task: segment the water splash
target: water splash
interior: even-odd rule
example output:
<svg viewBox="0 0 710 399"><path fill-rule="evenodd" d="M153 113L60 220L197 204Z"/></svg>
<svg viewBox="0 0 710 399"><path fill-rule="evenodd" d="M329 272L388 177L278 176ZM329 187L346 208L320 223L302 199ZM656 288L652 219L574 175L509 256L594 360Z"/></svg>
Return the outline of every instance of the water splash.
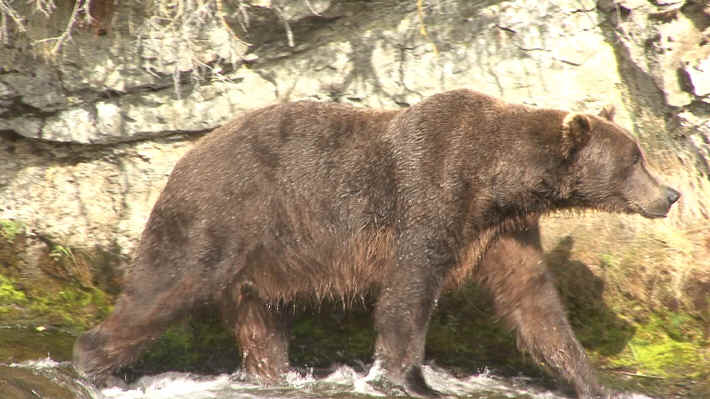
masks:
<svg viewBox="0 0 710 399"><path fill-rule="evenodd" d="M104 389L101 393L105 399L262 399L291 397L296 398L341 398L371 396L385 397L385 392L380 392L370 383L377 380L383 373L376 363L367 374L358 372L347 366L340 366L324 378L315 378L311 372L302 373L291 371L285 377L286 382L282 385L262 386L249 381L243 374L239 373L205 377L186 373L173 372L141 378L126 389L116 388ZM543 399L566 399L563 395L533 387L522 379L516 383L485 373L461 379L455 377L444 370L429 366L423 366L423 373L433 388L449 396L472 398L520 398Z"/></svg>
<svg viewBox="0 0 710 399"><path fill-rule="evenodd" d="M115 387L97 390L78 377L69 362L59 362L46 358L2 366L21 372L24 379L28 373L39 377L36 384L54 384L71 393L61 398L76 399L218 399L327 398L349 399L386 396L384 392L378 391L376 382L383 376L382 366L375 362L367 373L359 372L347 366L340 366L323 378L315 377L310 369L304 372L291 371L285 375L285 383L278 385L262 385L241 372L206 376L189 373L169 372L153 376L145 376L124 388ZM443 369L429 365L422 367L423 375L431 387L452 398L489 399L569 399L563 393L543 389L527 378L503 378L487 371L460 379ZM629 394L627 399L652 399L643 395Z"/></svg>
<svg viewBox="0 0 710 399"><path fill-rule="evenodd" d="M18 367L29 368L37 370L40 370L57 368L63 365L68 365L68 362L58 362L54 360L49 357L42 359L34 360L30 360L18 363L11 363L8 367Z"/></svg>
<svg viewBox="0 0 710 399"><path fill-rule="evenodd" d="M170 372L154 376L147 376L141 378L127 389L123 389L116 387L108 388L101 391L101 393L105 399L141 399L145 398L158 399L173 399L182 398L205 399L216 398L215 394L230 386L230 376L226 374L216 376L204 377L194 375L187 373Z"/></svg>

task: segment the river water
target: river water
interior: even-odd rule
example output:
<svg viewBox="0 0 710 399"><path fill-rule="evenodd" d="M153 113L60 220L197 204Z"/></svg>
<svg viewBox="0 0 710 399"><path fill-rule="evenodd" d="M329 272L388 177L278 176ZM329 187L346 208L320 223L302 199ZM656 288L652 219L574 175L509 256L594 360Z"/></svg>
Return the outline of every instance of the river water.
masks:
<svg viewBox="0 0 710 399"><path fill-rule="evenodd" d="M60 362L48 358L0 365L0 397L7 399L49 398L54 399L249 399L300 398L347 399L385 396L367 383L374 376L357 372L348 366L340 366L328 375L318 378L309 373L289 372L283 385L266 387L247 382L241 372L206 376L187 373L169 372L153 376L144 376L128 386L97 389L77 377L68 361ZM433 388L452 398L489 399L567 399L565 394L544 389L531 380L523 377L505 378L486 372L462 378L455 377L444 369L425 365L423 369L426 379ZM650 399L646 395L630 394L629 399Z"/></svg>
<svg viewBox="0 0 710 399"><path fill-rule="evenodd" d="M48 358L0 366L0 375L6 382L0 386L0 390L13 389L8 394L16 395L7 399L43 398L112 399L256 399L279 398L336 398L340 399L384 396L367 383L372 376L357 372L346 366L341 366L325 377L317 378L309 373L289 372L283 385L266 387L247 382L241 373L201 376L188 373L169 372L153 376L146 376L125 387L116 387L99 390L77 378L69 362L57 362ZM454 398L485 398L489 399L510 398L562 399L567 397L561 393L548 391L537 387L525 378L501 378L486 372L464 378L457 378L442 369L424 366L425 377L433 388Z"/></svg>
<svg viewBox="0 0 710 399"><path fill-rule="evenodd" d="M171 372L141 377L126 386L98 389L79 378L69 362L74 338L71 334L49 330L21 329L0 327L0 399L234 399L301 398L345 399L383 397L383 393L376 390L369 382L377 379L377 367L371 368L369 375L365 365L356 370L347 366L340 366L327 372L318 371L316 376L309 370L293 371L287 374L284 385L274 386L262 386L249 381L240 371L229 374L202 375L180 372ZM570 399L569 394L544 388L540 381L525 377L504 377L488 371L462 376L436 366L426 365L423 370L427 382L435 389L452 398L487 399ZM702 393L687 395L671 388L672 395L664 394L653 399L680 398L709 398ZM641 394L628 394L627 399L651 399Z"/></svg>

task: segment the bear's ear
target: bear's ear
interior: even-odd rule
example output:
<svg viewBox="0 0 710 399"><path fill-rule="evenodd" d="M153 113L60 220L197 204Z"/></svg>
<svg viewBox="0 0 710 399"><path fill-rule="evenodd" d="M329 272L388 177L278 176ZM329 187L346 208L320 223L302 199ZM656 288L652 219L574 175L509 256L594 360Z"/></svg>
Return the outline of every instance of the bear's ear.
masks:
<svg viewBox="0 0 710 399"><path fill-rule="evenodd" d="M562 128L562 146L563 156L567 158L580 149L589 141L591 129L591 124L589 119L585 114L572 113L568 113L563 121Z"/></svg>
<svg viewBox="0 0 710 399"><path fill-rule="evenodd" d="M599 116L609 121L609 122L613 122L614 117L616 112L616 109L614 105L608 104L609 105L605 105L599 113Z"/></svg>

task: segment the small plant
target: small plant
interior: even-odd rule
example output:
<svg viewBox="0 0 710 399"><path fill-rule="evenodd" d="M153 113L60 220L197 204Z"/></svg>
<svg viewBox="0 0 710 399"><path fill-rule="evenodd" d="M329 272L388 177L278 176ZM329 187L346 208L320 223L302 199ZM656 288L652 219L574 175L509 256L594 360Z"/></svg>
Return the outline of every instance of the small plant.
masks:
<svg viewBox="0 0 710 399"><path fill-rule="evenodd" d="M60 263L64 259L69 260L72 264L76 264L76 259L71 249L62 245L57 244L52 247L52 249L49 254L50 258L52 258L55 262Z"/></svg>
<svg viewBox="0 0 710 399"><path fill-rule="evenodd" d="M617 268L619 265L619 261L615 256L611 254L606 253L599 256L599 261L601 268L606 270L611 269Z"/></svg>
<svg viewBox="0 0 710 399"><path fill-rule="evenodd" d="M61 275L65 278L73 279L83 286L89 288L93 287L92 279L91 264L92 261L91 256L81 249L75 249L59 244L52 244L51 249L48 255L52 260L56 266L62 269Z"/></svg>
<svg viewBox="0 0 710 399"><path fill-rule="evenodd" d="M11 220L0 220L0 236L4 239L9 242L13 242L17 235L24 231L24 226L20 222L16 222Z"/></svg>

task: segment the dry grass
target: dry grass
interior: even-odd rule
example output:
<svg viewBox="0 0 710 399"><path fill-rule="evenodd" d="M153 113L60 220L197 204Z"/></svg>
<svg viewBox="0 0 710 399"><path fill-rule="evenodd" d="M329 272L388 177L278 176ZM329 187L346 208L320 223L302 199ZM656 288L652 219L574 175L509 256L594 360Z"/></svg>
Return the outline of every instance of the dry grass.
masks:
<svg viewBox="0 0 710 399"><path fill-rule="evenodd" d="M543 220L543 239L546 252L555 255L556 264L554 270L564 297L571 299L570 317L577 321L578 337L589 346L592 358L612 369L626 370L663 378L706 378L710 357L708 345L710 341L710 248L707 244L710 232L705 221L699 220L695 226L682 225L676 220L647 220L640 217L593 213L581 215L553 215ZM585 286L597 287L602 291L568 290ZM598 296L588 296L590 291Z"/></svg>
<svg viewBox="0 0 710 399"><path fill-rule="evenodd" d="M710 300L710 293L704 299L702 289L692 290L694 286L710 285L710 249L707 245L708 226L679 226L671 220L660 220L650 221L637 216L626 216L590 213L582 216L554 215L545 220L543 233L547 250L553 250L562 237L573 237L573 243L570 258L584 264L605 282L605 297L624 308L635 306L640 313L665 309L672 311L682 310L702 318Z"/></svg>

